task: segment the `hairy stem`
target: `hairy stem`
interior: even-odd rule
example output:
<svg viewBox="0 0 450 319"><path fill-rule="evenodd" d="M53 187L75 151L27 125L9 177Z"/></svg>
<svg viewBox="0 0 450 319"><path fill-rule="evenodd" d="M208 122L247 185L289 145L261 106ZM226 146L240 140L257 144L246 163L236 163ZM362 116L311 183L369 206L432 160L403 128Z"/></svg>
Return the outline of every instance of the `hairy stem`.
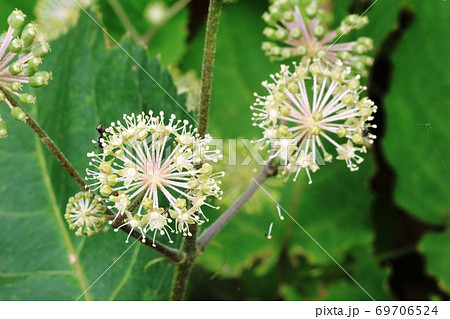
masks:
<svg viewBox="0 0 450 319"><path fill-rule="evenodd" d="M219 26L222 4L223 0L211 0L210 3L207 21L206 34L203 59L201 80L200 101L198 119L199 123L198 127L198 131L201 136L205 135L207 131L212 86L213 70L215 57L217 37Z"/></svg>
<svg viewBox="0 0 450 319"><path fill-rule="evenodd" d="M118 0L107 0L109 4L115 13L122 24L125 28L130 34L132 38L135 43L139 43L140 39L140 36L133 24L122 7Z"/></svg>
<svg viewBox="0 0 450 319"><path fill-rule="evenodd" d="M15 107L19 107L24 111L27 116L26 124L30 127L56 159L83 191L89 190L89 187L78 172L59 148L29 113L24 109L22 107L7 90L0 88L5 94L6 99ZM145 236L145 244L151 248L161 253L172 263L179 263L182 259L182 257L178 251L168 247L155 241L155 246L157 247L152 246L152 239ZM130 236L138 239L142 239L142 234L134 229ZM123 232L129 233L131 229L127 225L120 228ZM116 215L108 209L107 214L112 216ZM113 225L116 227L121 226L120 225ZM135 202L130 205L136 205ZM141 203L138 200L137 204Z"/></svg>
<svg viewBox="0 0 450 319"><path fill-rule="evenodd" d="M242 194L211 226L204 230L197 240L197 244L200 250L203 251L211 240L223 229L226 225L239 211L242 207L251 197L267 179L273 176L277 173L277 168L270 165L270 164L263 167L259 174Z"/></svg>
<svg viewBox="0 0 450 319"><path fill-rule="evenodd" d="M200 96L199 114L198 121L198 133L203 138L207 132L210 103L210 99L212 86L213 71L216 48L216 43L219 26L223 0L210 0L206 29L206 34L203 59ZM171 294L171 300L182 300L184 296L194 262L198 255L196 243L197 233L197 224L190 225L191 236L185 236L182 247L182 251L185 255L184 261L177 265L174 277Z"/></svg>
<svg viewBox="0 0 450 319"><path fill-rule="evenodd" d="M164 20L160 23L155 25L150 29L148 31L141 39L141 43L148 45L151 40L154 36L165 23L171 19L180 11L190 2L193 0L179 0L179 1L172 5L171 7L167 12Z"/></svg>
<svg viewBox="0 0 450 319"><path fill-rule="evenodd" d="M190 229L192 236L185 237L181 250L185 257L182 263L179 263L176 268L172 285L170 300L179 301L183 299L190 276L192 268L196 259L198 255L197 253L196 240L197 228L195 224Z"/></svg>

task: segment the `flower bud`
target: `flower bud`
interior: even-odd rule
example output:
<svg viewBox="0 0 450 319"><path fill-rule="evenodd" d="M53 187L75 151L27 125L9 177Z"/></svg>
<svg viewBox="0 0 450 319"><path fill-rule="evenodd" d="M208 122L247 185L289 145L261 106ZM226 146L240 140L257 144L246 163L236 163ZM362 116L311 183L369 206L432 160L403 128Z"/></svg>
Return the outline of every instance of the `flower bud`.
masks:
<svg viewBox="0 0 450 319"><path fill-rule="evenodd" d="M37 57L43 57L49 53L50 51L50 44L49 46L48 42L42 41L41 42L37 42L33 44L31 49L34 56Z"/></svg>
<svg viewBox="0 0 450 319"><path fill-rule="evenodd" d="M275 29L268 27L267 27L263 30L263 34L268 38L272 40L275 40L276 39L275 34Z"/></svg>
<svg viewBox="0 0 450 319"><path fill-rule="evenodd" d="M150 198L144 198L141 203L141 205L142 205L144 209L149 210L153 209L153 200Z"/></svg>
<svg viewBox="0 0 450 319"><path fill-rule="evenodd" d="M28 118L26 114L22 108L20 107L13 107L15 108L11 109L11 115L16 119L25 123Z"/></svg>
<svg viewBox="0 0 450 319"><path fill-rule="evenodd" d="M28 23L23 30L21 35L21 39L26 47L30 46L33 42L38 32L37 27L34 23Z"/></svg>
<svg viewBox="0 0 450 319"><path fill-rule="evenodd" d="M9 68L9 72L14 76L15 76L21 73L23 69L23 64L16 62L15 62L11 64Z"/></svg>
<svg viewBox="0 0 450 319"><path fill-rule="evenodd" d="M111 194L113 190L111 186L107 185L103 185L100 189L100 194L105 197L107 197Z"/></svg>
<svg viewBox="0 0 450 319"><path fill-rule="evenodd" d="M283 18L285 21L290 22L294 21L295 17L292 11L285 11L283 14Z"/></svg>
<svg viewBox="0 0 450 319"><path fill-rule="evenodd" d="M52 74L49 72L44 71L40 71L38 72L37 72L30 78L29 83L31 87L37 88L42 87L48 85L49 82L52 78Z"/></svg>
<svg viewBox="0 0 450 319"><path fill-rule="evenodd" d="M320 26L317 26L314 30L314 34L315 36L320 38L324 35L325 31L324 27L319 25Z"/></svg>
<svg viewBox="0 0 450 319"><path fill-rule="evenodd" d="M37 72L37 68L28 66L24 70L23 68L22 74L27 77L31 77L32 76Z"/></svg>
<svg viewBox="0 0 450 319"><path fill-rule="evenodd" d="M37 67L41 65L42 63L42 58L40 57L35 57L30 60L29 59L28 66L33 67Z"/></svg>
<svg viewBox="0 0 450 319"><path fill-rule="evenodd" d="M200 170L200 173L205 175L208 176L212 173L212 166L210 164L206 163L204 164L203 164Z"/></svg>
<svg viewBox="0 0 450 319"><path fill-rule="evenodd" d="M294 28L290 30L290 37L292 37L294 39L300 39L302 35L301 30L297 28Z"/></svg>
<svg viewBox="0 0 450 319"><path fill-rule="evenodd" d="M1 89L0 91L0 103L4 102L6 98L5 94Z"/></svg>
<svg viewBox="0 0 450 319"><path fill-rule="evenodd" d="M27 104L35 104L37 98L30 94L25 93L20 95L20 101Z"/></svg>
<svg viewBox="0 0 450 319"><path fill-rule="evenodd" d="M180 209L186 208L186 199L182 198L178 198L175 203L175 206Z"/></svg>
<svg viewBox="0 0 450 319"><path fill-rule="evenodd" d="M25 21L26 15L21 11L17 9L15 9L9 16L7 20L10 27L17 30L21 28L23 25Z"/></svg>
<svg viewBox="0 0 450 319"><path fill-rule="evenodd" d="M111 186L115 186L116 185L118 181L117 180L117 175L112 175L108 176L107 180L107 184Z"/></svg>
<svg viewBox="0 0 450 319"><path fill-rule="evenodd" d="M112 167L110 162L104 161L106 162L102 162L99 166L99 170L103 173L108 174L112 172Z"/></svg>
<svg viewBox="0 0 450 319"><path fill-rule="evenodd" d="M16 38L12 40L9 46L9 51L10 49L11 53L19 53L22 49L24 45L24 44L22 40L18 38Z"/></svg>
<svg viewBox="0 0 450 319"><path fill-rule="evenodd" d="M10 87L13 92L19 92L23 89L23 85L19 82L15 82L11 83Z"/></svg>

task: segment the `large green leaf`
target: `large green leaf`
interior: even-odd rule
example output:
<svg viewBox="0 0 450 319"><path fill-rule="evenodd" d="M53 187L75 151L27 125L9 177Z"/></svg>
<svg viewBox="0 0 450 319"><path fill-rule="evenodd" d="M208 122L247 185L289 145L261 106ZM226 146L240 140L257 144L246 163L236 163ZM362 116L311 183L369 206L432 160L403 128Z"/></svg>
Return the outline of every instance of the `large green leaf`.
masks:
<svg viewBox="0 0 450 319"><path fill-rule="evenodd" d="M450 275L449 271L450 267L450 234L448 233L430 233L424 236L419 246L426 259L426 269L428 274L435 276L440 287L445 291L450 292Z"/></svg>
<svg viewBox="0 0 450 319"><path fill-rule="evenodd" d="M393 57L394 66L391 90L386 99L387 127L383 145L387 157L396 172L398 179L395 191L395 199L400 206L420 219L442 225L450 212L450 193L447 188L450 175L448 159L450 155L450 132L447 125L450 120L450 95L448 89L450 85L450 65L445 62L449 56L450 42L446 40L450 31L450 12L447 2L437 2L431 5L422 1L417 9L416 19L405 33Z"/></svg>
<svg viewBox="0 0 450 319"><path fill-rule="evenodd" d="M0 253L0 299L13 300L32 300L77 299L91 284L95 283L82 298L99 300L118 299L123 300L164 299L168 297L173 266L164 261L144 269L148 261L159 255L139 243L125 244L125 233L116 234L106 226L105 232L88 239L77 239L64 222L63 214L67 198L79 190L50 154L33 135L29 127L8 118L10 137L0 143L0 194L3 229L0 235L0 244L3 248ZM185 118L184 113L176 103L184 105L184 98L178 97L169 73L161 68L156 60L148 60L144 49L124 44L125 48L158 83L154 82L119 48L110 51L106 49L102 32L87 16L82 15L78 27L54 43L52 53L46 57L43 69L53 70L54 79L50 86L38 91L38 105L30 108L41 124L78 170L83 172L88 162L85 154L95 147L90 141L96 137L95 127L99 124L121 119L122 114L152 109L156 111L163 110ZM100 275L115 263L105 274ZM167 94L175 98L176 104ZM163 87L167 93L163 92L159 85Z"/></svg>

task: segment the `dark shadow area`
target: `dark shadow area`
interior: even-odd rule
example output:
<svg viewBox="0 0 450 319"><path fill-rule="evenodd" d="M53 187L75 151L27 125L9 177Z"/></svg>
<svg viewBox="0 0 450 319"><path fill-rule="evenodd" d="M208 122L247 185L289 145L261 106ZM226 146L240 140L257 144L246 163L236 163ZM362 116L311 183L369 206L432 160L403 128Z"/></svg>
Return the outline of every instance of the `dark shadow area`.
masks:
<svg viewBox="0 0 450 319"><path fill-rule="evenodd" d="M442 229L419 220L397 206L394 200L394 195L396 180L396 174L384 156L381 144L385 133L386 115L384 101L391 85L393 66L391 60L392 54L401 40L403 35L414 19L412 12L403 9L398 16L398 28L389 35L382 45L376 57L369 80L368 95L379 107L374 122L377 126L373 133L378 136L372 151L375 157L376 167L376 172L372 180L372 187L375 197L372 207L371 215L375 233L375 253L380 256L381 264L392 268L390 283L391 292L398 300L420 300L429 299L434 295L446 300L450 297L438 289L436 280L426 274L424 257L416 250L416 246L423 235L429 231L438 231Z"/></svg>

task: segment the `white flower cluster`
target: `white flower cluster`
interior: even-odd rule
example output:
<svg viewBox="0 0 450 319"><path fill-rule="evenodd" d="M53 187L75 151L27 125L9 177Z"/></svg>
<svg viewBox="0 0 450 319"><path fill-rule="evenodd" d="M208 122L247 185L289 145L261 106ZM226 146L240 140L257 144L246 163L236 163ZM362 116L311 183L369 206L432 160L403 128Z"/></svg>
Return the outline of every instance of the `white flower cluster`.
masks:
<svg viewBox="0 0 450 319"><path fill-rule="evenodd" d="M187 121L177 120L173 114L166 124L163 112L156 116L151 111L149 114L125 115L123 124L119 121L108 127L100 140L103 151L99 154L89 153L91 168L87 170L87 180L91 181L91 187L95 190L99 190L109 208L116 213L116 219L120 216L126 221L122 223L140 231L143 237L148 231L153 232L153 244L157 233L168 236L171 242L169 232L180 232L184 235L190 235L189 224L202 224L206 219L202 210L203 206L215 207L205 202L208 197L220 198L222 193L218 179L223 176L223 172L213 173L213 168L208 162L216 162L220 156L220 152L209 149L210 137L201 138ZM133 201L139 201L135 212L129 209ZM174 229L169 225L174 221Z"/></svg>
<svg viewBox="0 0 450 319"><path fill-rule="evenodd" d="M306 170L311 184L310 172L318 171L319 165L332 161L333 157L326 149L325 143L330 144L335 149L337 154L336 159L345 161L350 170L355 171L363 160L356 152L366 152L365 143L372 143L375 136L367 130L376 126L369 123L377 109L373 102L367 98L360 98L360 94L367 88L360 86L359 76L352 75L349 67L339 65L332 68L328 65L323 65L320 61L316 61L310 65L294 64L294 71L290 71L288 66L282 64L280 72L272 76L273 83L263 82L263 86L268 90L268 96L257 96L256 101L252 107L255 124L262 128L264 136L261 140L266 141L265 146L270 145L270 159L279 158L284 168L279 171L284 175L295 173L294 181L302 169Z"/></svg>

